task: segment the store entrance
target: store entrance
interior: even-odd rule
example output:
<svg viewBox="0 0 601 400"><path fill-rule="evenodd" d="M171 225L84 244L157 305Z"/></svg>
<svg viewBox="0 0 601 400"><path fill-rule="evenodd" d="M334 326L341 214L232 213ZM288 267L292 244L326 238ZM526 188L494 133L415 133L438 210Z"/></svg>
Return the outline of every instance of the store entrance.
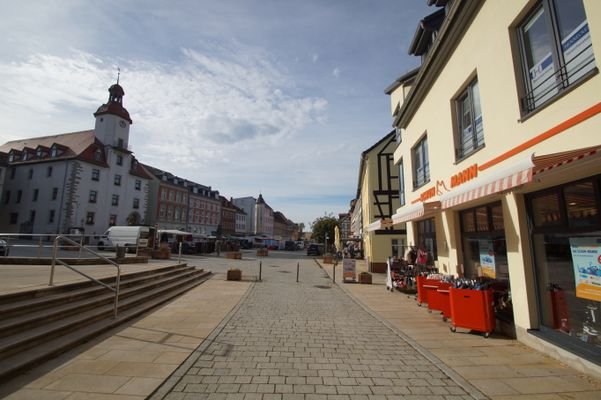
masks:
<svg viewBox="0 0 601 400"><path fill-rule="evenodd" d="M494 306L496 319L509 324L508 333L512 335L514 318L512 305L506 244L503 221L502 205L499 201L460 212L464 274L466 278L480 280L489 280L494 291Z"/></svg>

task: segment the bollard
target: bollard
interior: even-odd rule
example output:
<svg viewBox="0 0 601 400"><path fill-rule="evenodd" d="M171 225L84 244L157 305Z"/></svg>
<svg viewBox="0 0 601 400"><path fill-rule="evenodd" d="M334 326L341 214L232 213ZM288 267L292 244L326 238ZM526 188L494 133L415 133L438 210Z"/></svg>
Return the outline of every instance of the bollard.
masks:
<svg viewBox="0 0 601 400"><path fill-rule="evenodd" d="M262 261L260 261L259 270L259 281L261 281L262 269Z"/></svg>
<svg viewBox="0 0 601 400"><path fill-rule="evenodd" d="M334 263L333 268L333 283L337 282L336 281L335 279L336 277L336 269L337 263Z"/></svg>
<svg viewBox="0 0 601 400"><path fill-rule="evenodd" d="M297 262L297 268L296 281L298 284L299 280L299 264L301 263Z"/></svg>

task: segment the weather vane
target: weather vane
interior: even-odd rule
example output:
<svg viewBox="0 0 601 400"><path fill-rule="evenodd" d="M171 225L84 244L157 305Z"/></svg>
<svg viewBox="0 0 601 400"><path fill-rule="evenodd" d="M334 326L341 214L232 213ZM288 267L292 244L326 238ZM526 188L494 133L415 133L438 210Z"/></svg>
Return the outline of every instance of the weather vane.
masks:
<svg viewBox="0 0 601 400"><path fill-rule="evenodd" d="M119 84L120 72L120 67L117 68L118 70L117 84Z"/></svg>

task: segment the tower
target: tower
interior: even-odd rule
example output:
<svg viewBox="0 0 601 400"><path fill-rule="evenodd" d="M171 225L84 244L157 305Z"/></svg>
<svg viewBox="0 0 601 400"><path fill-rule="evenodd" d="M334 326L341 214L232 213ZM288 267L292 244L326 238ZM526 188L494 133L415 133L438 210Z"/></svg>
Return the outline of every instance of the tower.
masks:
<svg viewBox="0 0 601 400"><path fill-rule="evenodd" d="M124 90L119 84L117 79L117 83L112 85L109 89L109 98L106 104L101 105L94 114L96 118L95 129L95 136L105 145L124 149L128 149L129 127L132 123L132 121L127 110L123 106L123 102Z"/></svg>

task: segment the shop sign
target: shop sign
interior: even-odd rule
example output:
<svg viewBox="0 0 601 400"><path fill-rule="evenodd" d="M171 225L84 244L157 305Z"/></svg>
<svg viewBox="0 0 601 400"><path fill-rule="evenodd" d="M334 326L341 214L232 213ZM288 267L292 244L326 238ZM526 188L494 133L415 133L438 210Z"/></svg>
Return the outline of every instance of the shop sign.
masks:
<svg viewBox="0 0 601 400"><path fill-rule="evenodd" d="M496 278L496 273L495 258L493 242L492 240L479 240L480 264L483 276L492 278Z"/></svg>
<svg viewBox="0 0 601 400"><path fill-rule="evenodd" d="M581 238L570 238L570 243L575 279L577 297L597 301L601 301L601 237L583 237Z"/></svg>
<svg viewBox="0 0 601 400"><path fill-rule="evenodd" d="M356 278L356 260L354 259L346 258L344 259L343 260L343 279L345 279L349 278L355 280Z"/></svg>
<svg viewBox="0 0 601 400"><path fill-rule="evenodd" d="M454 188L463 184L471 180L476 178L478 175L478 164L473 164L473 165L458 173L452 176L451 175L450 184L451 188Z"/></svg>

